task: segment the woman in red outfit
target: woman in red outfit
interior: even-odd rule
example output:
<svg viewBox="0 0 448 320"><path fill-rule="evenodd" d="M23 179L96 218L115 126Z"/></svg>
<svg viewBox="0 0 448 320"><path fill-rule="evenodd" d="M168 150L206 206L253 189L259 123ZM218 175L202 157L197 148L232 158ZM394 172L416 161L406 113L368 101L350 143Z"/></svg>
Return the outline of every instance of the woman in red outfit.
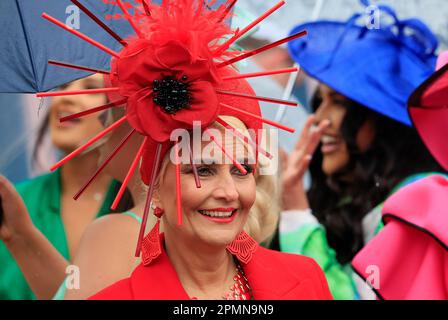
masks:
<svg viewBox="0 0 448 320"><path fill-rule="evenodd" d="M332 299L326 280L320 267L310 258L268 250L260 246L247 235L243 230L247 223L249 212L256 198L256 187L255 166L249 165L244 153L252 153L247 145L241 148L231 139L225 139L223 144L227 150L235 150L233 156L242 163L248 173L242 174L234 164L224 164L223 158L202 159L202 163L197 165L197 171L202 184L201 188L192 187L195 181L192 165L181 164L182 212L183 222L181 227L177 223L176 203L172 199L176 191L175 180L175 167L167 153L162 163L153 199L156 215L160 216L164 231L163 235L149 233L144 242L142 257L143 262L134 271L130 277L117 283L95 295L90 299L170 299L175 300L198 299L258 299L262 300ZM236 117L225 116L225 121L243 132L248 127ZM157 255L152 241L160 241L161 252ZM212 127L224 136L224 128L215 123ZM246 81L240 81L240 86L250 91ZM202 141L203 151L211 143Z"/></svg>

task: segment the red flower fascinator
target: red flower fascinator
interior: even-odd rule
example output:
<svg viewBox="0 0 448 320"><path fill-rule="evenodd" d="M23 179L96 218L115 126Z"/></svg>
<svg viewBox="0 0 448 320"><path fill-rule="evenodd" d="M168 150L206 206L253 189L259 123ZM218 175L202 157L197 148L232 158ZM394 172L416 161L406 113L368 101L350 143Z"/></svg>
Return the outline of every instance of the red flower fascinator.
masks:
<svg viewBox="0 0 448 320"><path fill-rule="evenodd" d="M125 116L56 164L54 170L81 152L90 145L126 121L131 125L132 129L74 198L78 197L134 133L146 136L112 206L116 207L133 173L142 159L141 172L142 180L149 188L137 253L138 254L154 189L154 183L163 157L170 148L178 146L175 141L170 141L171 132L176 129L192 130L194 122L199 122L203 131L216 122L228 129L234 129L219 116L233 116L244 122L248 129L261 129L263 123L291 132L295 130L261 117L259 101L290 106L298 106L295 102L257 96L246 80L246 78L299 71L292 68L249 74L239 74L233 66L235 63L305 35L304 31L248 52L241 52L231 49L231 45L286 3L282 0L243 29L233 30L227 24L236 0L231 0L215 9L211 9L215 1L189 0L164 0L160 6L154 5L148 0L142 0L142 8L137 8L142 14L131 16L121 0L116 0L137 35L123 40L77 0L70 0L101 27L123 45L121 52L116 52L83 34L66 26L59 21L44 13L42 17L110 54L112 58L110 71L100 70L59 61L49 60L54 65L105 74L107 87L102 89L62 92L39 93L37 97L104 92L108 94L113 102L69 117L71 119L122 105L126 111ZM180 166L176 164L176 198L179 224L182 223L180 176ZM238 137L256 146L257 152L266 152L258 147L259 137ZM243 172L243 167L233 158L233 163ZM220 145L226 156L233 157L225 151L224 146ZM200 182L196 173L196 185L200 188ZM219 144L212 136L212 141Z"/></svg>

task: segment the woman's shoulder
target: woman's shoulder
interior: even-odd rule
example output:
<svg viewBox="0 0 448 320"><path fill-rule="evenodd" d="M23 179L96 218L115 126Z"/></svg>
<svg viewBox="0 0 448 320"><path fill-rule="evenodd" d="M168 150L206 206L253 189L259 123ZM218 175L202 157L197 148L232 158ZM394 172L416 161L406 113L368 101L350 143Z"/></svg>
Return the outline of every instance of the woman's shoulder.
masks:
<svg viewBox="0 0 448 320"><path fill-rule="evenodd" d="M109 214L96 219L87 227L83 235L82 242L88 242L90 245L96 243L103 243L107 245L114 243L118 245L123 242L127 244L131 241L136 240L140 227L140 223L134 218L128 215L117 213Z"/></svg>
<svg viewBox="0 0 448 320"><path fill-rule="evenodd" d="M130 212L125 212L123 213L111 213L98 218L94 220L91 224L92 228L114 228L119 227L124 225L128 225L134 227L139 228L141 221L139 216Z"/></svg>
<svg viewBox="0 0 448 320"><path fill-rule="evenodd" d="M264 260L268 264L277 265L277 266L281 265L287 268L287 269L291 269L310 272L310 273L314 273L322 270L321 269L315 260L309 257L297 254L286 253L269 249L262 247L257 248L258 255L258 259Z"/></svg>
<svg viewBox="0 0 448 320"><path fill-rule="evenodd" d="M331 300L332 298L323 272L313 259L299 255L283 253L258 247L249 263L243 267L249 280L255 299L268 300L300 300L304 299ZM129 278L120 281L106 288L88 299L92 300L99 300L158 299L184 299L185 295L178 280L174 277L166 263L158 263L150 269L141 264L137 267ZM153 290L148 290L149 286ZM170 290L166 290L169 286Z"/></svg>
<svg viewBox="0 0 448 320"><path fill-rule="evenodd" d="M138 233L141 226L131 217L116 213L107 215L94 220L86 229L83 234L80 243L78 252L74 261L80 263L88 261L91 266L93 260L97 266L102 266L107 267L107 264L125 259L124 261L129 261L134 249L133 247L137 241ZM115 253L111 254L108 249L113 247Z"/></svg>
<svg viewBox="0 0 448 320"><path fill-rule="evenodd" d="M401 180L394 188L391 193L392 194L409 185L415 182L431 177L443 177L448 178L446 174L439 172L420 172L422 173L418 173L412 174Z"/></svg>
<svg viewBox="0 0 448 320"><path fill-rule="evenodd" d="M82 289L67 294L65 298L74 299L84 298L104 288L116 283L117 291L112 296L118 296L123 299L122 294L126 294L126 281L115 282L121 279L128 277L139 260L133 257L139 229L140 225L128 217L117 214L111 214L97 219L90 224L85 231L80 242L79 248L74 260L73 264L78 266L86 274L81 280ZM111 299L108 294L106 299Z"/></svg>
<svg viewBox="0 0 448 320"><path fill-rule="evenodd" d="M270 278L270 283L275 284L275 296L281 299L332 299L327 280L323 271L314 259L297 254L292 254L275 251L261 247L259 247L254 255L253 268L250 268L255 278Z"/></svg>

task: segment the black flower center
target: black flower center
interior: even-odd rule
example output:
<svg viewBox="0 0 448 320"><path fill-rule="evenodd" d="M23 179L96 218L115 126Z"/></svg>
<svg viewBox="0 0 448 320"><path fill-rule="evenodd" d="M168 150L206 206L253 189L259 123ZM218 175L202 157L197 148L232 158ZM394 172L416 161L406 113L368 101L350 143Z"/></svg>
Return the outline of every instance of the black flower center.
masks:
<svg viewBox="0 0 448 320"><path fill-rule="evenodd" d="M183 109L190 107L191 100L192 98L189 89L189 85L186 81L188 80L187 76L183 76L181 82L171 77L166 77L161 80L153 80L153 88L154 96L153 100L155 104L159 105L166 113L170 114L174 114Z"/></svg>

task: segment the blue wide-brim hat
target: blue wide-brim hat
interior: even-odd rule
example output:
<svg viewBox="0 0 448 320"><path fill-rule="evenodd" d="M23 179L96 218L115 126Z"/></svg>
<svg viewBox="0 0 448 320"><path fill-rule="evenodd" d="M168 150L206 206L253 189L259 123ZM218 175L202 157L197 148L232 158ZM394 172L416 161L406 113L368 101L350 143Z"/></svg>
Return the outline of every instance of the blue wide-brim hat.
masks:
<svg viewBox="0 0 448 320"><path fill-rule="evenodd" d="M380 27L376 29L367 27L365 15L357 13L346 22L326 21L318 21L299 25L292 30L292 34L304 29L308 30L308 36L289 43L288 48L291 56L308 74L343 95L377 112L411 127L412 123L407 112L407 101L412 92L434 71L436 62L435 51L438 45L438 39L424 23L417 19L399 20L393 9L387 6L378 6L381 13L385 13L391 17L393 22L386 25L381 21ZM359 24L362 19L363 25Z"/></svg>

